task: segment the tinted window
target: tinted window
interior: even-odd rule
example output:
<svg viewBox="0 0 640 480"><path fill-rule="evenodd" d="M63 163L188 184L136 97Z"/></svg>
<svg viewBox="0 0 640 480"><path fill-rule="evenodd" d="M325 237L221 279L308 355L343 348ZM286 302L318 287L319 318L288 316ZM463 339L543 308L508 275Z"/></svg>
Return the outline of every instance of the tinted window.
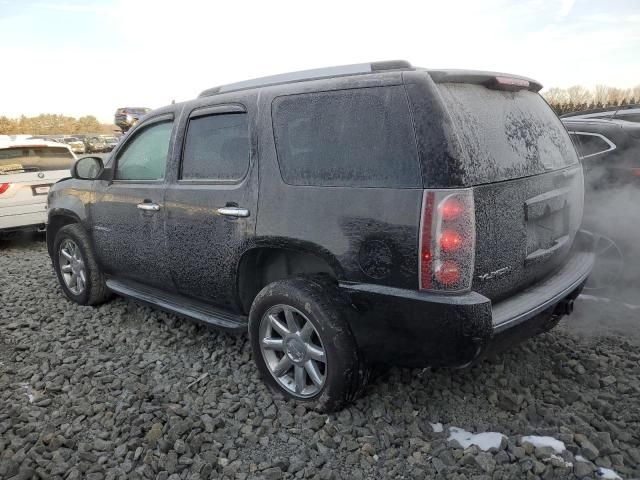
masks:
<svg viewBox="0 0 640 480"><path fill-rule="evenodd" d="M249 141L247 117L247 113L235 113L204 116L193 118L189 121L182 161L182 174L181 178L191 180L239 180L245 176L249 163L250 145Z"/></svg>
<svg viewBox="0 0 640 480"><path fill-rule="evenodd" d="M395 86L324 92L284 96L275 99L273 105L273 119L277 153L282 175L285 182L297 185L374 187L419 187L422 181L413 131L403 87Z"/></svg>
<svg viewBox="0 0 640 480"><path fill-rule="evenodd" d="M0 174L7 173L20 173L25 171L39 171L66 170L70 168L74 160L74 157L67 147L31 147L24 146L0 149Z"/></svg>
<svg viewBox="0 0 640 480"><path fill-rule="evenodd" d="M579 160L564 127L556 115L539 94L526 90L511 92L488 89L482 85L455 83L437 85L454 124L455 132L463 150L463 181L465 185L474 185L534 175L576 164Z"/></svg>
<svg viewBox="0 0 640 480"><path fill-rule="evenodd" d="M596 135L592 135L581 133L574 133L574 138L579 140L575 143L581 158L605 152L613 148L602 136Z"/></svg>
<svg viewBox="0 0 640 480"><path fill-rule="evenodd" d="M115 178L122 180L158 180L164 178L170 138L173 124L170 120L169 121L154 124L144 129L129 140L118 157Z"/></svg>

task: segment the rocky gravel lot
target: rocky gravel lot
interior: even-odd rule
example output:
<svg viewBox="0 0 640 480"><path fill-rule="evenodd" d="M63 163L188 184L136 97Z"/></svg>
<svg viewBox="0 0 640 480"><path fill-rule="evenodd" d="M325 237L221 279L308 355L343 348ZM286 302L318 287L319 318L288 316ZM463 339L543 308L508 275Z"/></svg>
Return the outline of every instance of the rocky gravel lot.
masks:
<svg viewBox="0 0 640 480"><path fill-rule="evenodd" d="M323 415L272 398L255 373L246 336L230 336L120 298L98 308L80 307L66 300L57 284L42 240L0 243L0 478L118 479L123 478L194 479L219 478L332 478L355 479L366 478L527 479L640 477L640 339L615 335L578 336L566 323L579 321L571 317L549 333L468 370L391 370L368 387L367 396L339 414ZM498 432L496 445L486 451L458 440L448 440L454 426L472 433ZM552 447L521 439L524 435L553 437Z"/></svg>

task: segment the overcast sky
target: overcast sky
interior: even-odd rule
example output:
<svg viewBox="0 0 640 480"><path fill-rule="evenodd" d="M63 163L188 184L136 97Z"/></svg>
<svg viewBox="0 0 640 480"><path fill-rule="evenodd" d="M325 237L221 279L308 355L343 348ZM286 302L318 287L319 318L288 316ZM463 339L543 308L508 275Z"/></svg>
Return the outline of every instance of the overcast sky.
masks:
<svg viewBox="0 0 640 480"><path fill-rule="evenodd" d="M545 87L605 84L624 88L640 84L640 0L625 0L417 1L275 1L117 0L0 0L0 116L35 115L41 113L61 113L76 116L91 114L106 122L111 121L117 106L158 106L192 98L205 88L250 78L310 68L390 59L404 59L422 67L484 69L522 74L540 80Z"/></svg>

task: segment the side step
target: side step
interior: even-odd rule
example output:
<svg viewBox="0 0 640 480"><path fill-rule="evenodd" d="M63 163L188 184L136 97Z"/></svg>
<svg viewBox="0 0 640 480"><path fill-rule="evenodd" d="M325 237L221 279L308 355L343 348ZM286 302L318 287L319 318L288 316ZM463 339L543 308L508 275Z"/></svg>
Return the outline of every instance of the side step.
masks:
<svg viewBox="0 0 640 480"><path fill-rule="evenodd" d="M240 333L247 330L247 316L234 314L217 309L203 302L178 295L169 293L133 282L124 282L119 280L107 279L106 284L109 289L116 293L160 308L166 311L190 318L229 332Z"/></svg>

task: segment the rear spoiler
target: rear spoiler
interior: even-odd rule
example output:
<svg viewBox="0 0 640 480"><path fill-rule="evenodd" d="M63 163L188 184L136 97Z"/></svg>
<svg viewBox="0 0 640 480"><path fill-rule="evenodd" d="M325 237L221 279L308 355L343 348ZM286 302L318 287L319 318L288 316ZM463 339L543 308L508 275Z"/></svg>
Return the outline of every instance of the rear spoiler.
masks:
<svg viewBox="0 0 640 480"><path fill-rule="evenodd" d="M534 92L539 92L542 88L542 84L532 79L526 77L503 73L481 71L459 70L428 70L428 72L435 83L462 83L483 85L488 88L511 91L523 90L525 89Z"/></svg>

